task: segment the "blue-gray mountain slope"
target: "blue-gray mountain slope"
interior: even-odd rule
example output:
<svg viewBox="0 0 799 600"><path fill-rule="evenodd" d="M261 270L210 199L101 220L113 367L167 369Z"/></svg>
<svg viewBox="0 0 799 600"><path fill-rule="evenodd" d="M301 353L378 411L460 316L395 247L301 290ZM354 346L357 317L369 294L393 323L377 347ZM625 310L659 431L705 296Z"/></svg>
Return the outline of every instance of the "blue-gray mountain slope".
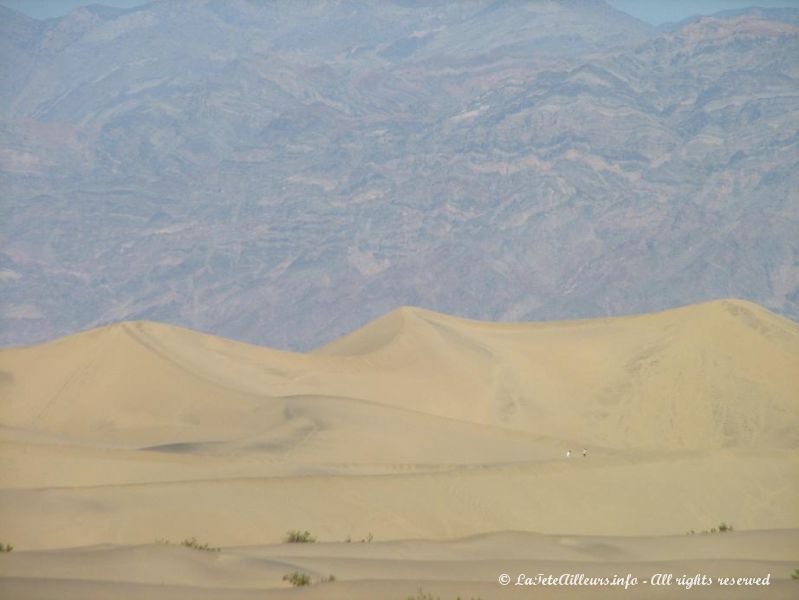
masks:
<svg viewBox="0 0 799 600"><path fill-rule="evenodd" d="M794 318L799 317L799 132L799 30L793 12L751 11L689 21L674 29L658 31L599 2L252 1L156 2L131 10L84 7L60 19L39 22L0 8L0 147L2 316L0 342L7 345L38 341L110 321L148 317L273 346L304 349L318 345L400 305L410 304L481 319L550 319L648 311L718 297L745 297Z"/></svg>

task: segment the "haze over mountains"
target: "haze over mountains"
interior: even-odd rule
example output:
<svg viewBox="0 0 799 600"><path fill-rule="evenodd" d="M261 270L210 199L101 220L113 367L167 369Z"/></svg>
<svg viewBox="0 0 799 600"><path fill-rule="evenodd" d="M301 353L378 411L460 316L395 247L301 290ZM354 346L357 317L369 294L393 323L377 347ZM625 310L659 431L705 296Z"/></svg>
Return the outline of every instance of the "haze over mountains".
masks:
<svg viewBox="0 0 799 600"><path fill-rule="evenodd" d="M799 219L797 151L799 40L796 11L748 11L692 21L659 31L597 1L565 2L255 2L157 2L127 11L96 6L79 9L60 19L37 21L0 8L0 103L2 215L0 270L3 298L0 340L4 345L36 342L108 322L144 318L188 326L243 340L289 349L311 349L403 304L455 314L489 320L535 320L635 313L719 297L744 297L795 319L799 314Z"/></svg>

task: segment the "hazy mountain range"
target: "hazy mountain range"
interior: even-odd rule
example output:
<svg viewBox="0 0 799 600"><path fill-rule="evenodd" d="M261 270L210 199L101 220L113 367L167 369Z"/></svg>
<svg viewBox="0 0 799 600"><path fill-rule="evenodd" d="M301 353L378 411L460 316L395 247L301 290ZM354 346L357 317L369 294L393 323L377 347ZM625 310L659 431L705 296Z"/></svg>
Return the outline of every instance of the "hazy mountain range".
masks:
<svg viewBox="0 0 799 600"><path fill-rule="evenodd" d="M361 1L254 2L227 1L160 1L127 11L93 5L45 22L0 8L0 136L2 345L31 343L107 322L146 317L262 344L298 349L314 347L402 304L482 319L529 320L611 315L652 310L718 297L744 297L795 319L799 316L799 22L797 10L750 10L685 21L672 27L653 28L598 1Z"/></svg>

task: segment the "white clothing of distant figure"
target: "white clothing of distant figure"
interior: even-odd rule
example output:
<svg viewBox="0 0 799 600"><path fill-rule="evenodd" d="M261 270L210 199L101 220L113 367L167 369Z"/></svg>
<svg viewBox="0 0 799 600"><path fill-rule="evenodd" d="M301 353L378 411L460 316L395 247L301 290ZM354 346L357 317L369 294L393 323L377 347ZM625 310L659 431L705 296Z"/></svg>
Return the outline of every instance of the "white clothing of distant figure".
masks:
<svg viewBox="0 0 799 600"><path fill-rule="evenodd" d="M566 453L566 457L569 458L570 458L571 454L571 450L567 450Z"/></svg>
<svg viewBox="0 0 799 600"><path fill-rule="evenodd" d="M587 458L588 452L586 448L583 448L582 452L582 456Z"/></svg>

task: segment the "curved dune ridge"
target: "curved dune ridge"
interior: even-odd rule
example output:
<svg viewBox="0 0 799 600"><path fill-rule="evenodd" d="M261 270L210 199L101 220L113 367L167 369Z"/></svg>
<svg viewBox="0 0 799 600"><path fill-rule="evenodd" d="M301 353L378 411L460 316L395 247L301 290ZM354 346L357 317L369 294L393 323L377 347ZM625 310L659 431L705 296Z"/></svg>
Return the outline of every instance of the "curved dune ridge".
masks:
<svg viewBox="0 0 799 600"><path fill-rule="evenodd" d="M69 597L104 597L108 580L127 581L131 596L161 597L148 587L166 579L169 597L211 597L221 589L277 590L289 586L280 576L298 565L323 575L330 568L346 579L297 597L375 597L366 580L385 580L386 590L404 600L422 583L441 594L517 597L487 576L508 560L541 562L540 548L556 568L579 568L581 556L559 556L562 538L529 538L532 531L551 536L611 536L602 542L574 541L592 548L618 547L595 560L638 565L653 561L712 561L780 570L799 558L799 350L799 325L746 301L722 300L647 315L550 323L487 323L458 318L418 308L403 307L311 353L275 351L153 322L119 323L35 346L0 351L0 541L16 545L14 553L0 557L0 590L19 598L45 596L55 585ZM297 546L279 544L287 529L309 529L329 544L303 546L308 558L287 560ZM219 554L152 544L157 538L178 541L193 536L223 548ZM722 522L732 523L740 533L684 536ZM453 562L433 577L436 552ZM386 545L342 543L346 538L365 539L370 535ZM657 552L675 543L688 545L674 556ZM410 539L419 540L413 550L397 550ZM483 535L481 544L453 539ZM640 543L612 536L645 536ZM729 556L728 542L744 553Z"/></svg>
<svg viewBox="0 0 799 600"><path fill-rule="evenodd" d="M307 355L261 348L154 322L127 322L100 328L37 346L2 351L2 425L72 438L98 440L136 447L149 443L193 442L275 431L304 418L307 426L316 416L348 410L346 404L406 411L538 435L547 438L611 448L692 449L743 447L795 448L799 440L797 397L799 382L799 326L748 302L724 300L634 317L534 324L479 323L417 308L401 308ZM305 397L304 409L292 410L299 397Z"/></svg>

